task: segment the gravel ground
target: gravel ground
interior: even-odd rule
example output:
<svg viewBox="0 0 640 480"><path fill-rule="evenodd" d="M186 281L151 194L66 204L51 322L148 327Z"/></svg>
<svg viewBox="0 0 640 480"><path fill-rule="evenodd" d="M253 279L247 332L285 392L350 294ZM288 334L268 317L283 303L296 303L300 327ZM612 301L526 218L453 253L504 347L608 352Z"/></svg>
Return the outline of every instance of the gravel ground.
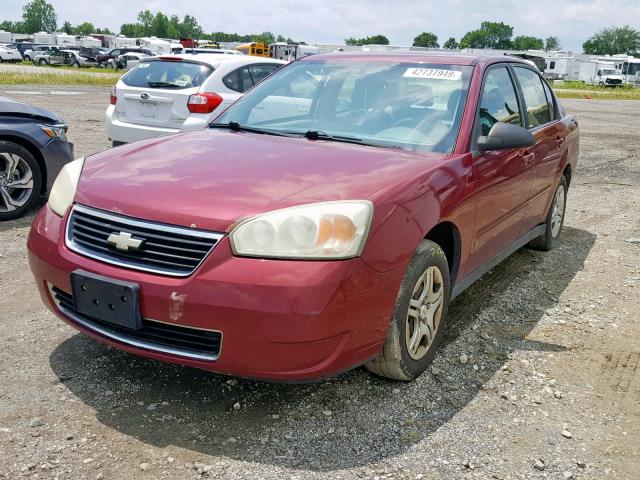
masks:
<svg viewBox="0 0 640 480"><path fill-rule="evenodd" d="M31 218L0 224L0 478L115 479L125 478L172 479L225 478L316 479L388 478L401 479L640 479L640 222L640 102L565 100L564 105L578 116L582 131L582 156L570 190L563 243L551 253L520 250L452 303L446 339L430 371L411 383L394 383L374 377L362 368L320 383L297 385L274 384L226 377L138 358L90 341L44 310L28 271L25 243ZM26 89L5 89L4 94L59 111L71 125L70 135L80 156L108 147L102 118L108 95L107 89L74 89L78 95L51 95L50 89L32 88L44 94L25 95Z"/></svg>

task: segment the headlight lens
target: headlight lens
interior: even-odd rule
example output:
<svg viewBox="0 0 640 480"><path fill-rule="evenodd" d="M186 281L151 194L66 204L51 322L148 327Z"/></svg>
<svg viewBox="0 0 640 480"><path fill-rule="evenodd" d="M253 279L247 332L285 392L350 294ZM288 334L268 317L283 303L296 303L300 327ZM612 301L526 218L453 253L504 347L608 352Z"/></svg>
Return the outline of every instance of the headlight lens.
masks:
<svg viewBox="0 0 640 480"><path fill-rule="evenodd" d="M66 132L68 128L65 124L59 124L57 125L50 125L41 127L42 131L48 136L52 138L57 137L67 142Z"/></svg>
<svg viewBox="0 0 640 480"><path fill-rule="evenodd" d="M370 226L373 208L369 201L344 201L312 204L275 211L246 220L238 224L230 234L232 248L235 255L268 258L331 259L339 259L355 257L361 254Z"/></svg>
<svg viewBox="0 0 640 480"><path fill-rule="evenodd" d="M58 175L51 189L48 202L50 209L58 215L64 217L68 209L72 204L74 199L79 179L84 163L84 156L65 165Z"/></svg>

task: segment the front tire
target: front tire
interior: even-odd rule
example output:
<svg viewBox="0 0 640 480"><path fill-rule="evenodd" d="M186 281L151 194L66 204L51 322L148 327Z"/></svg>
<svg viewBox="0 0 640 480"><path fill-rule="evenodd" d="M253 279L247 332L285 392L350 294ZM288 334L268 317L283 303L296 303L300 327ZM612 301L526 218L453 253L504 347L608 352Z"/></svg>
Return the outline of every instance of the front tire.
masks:
<svg viewBox="0 0 640 480"><path fill-rule="evenodd" d="M0 141L0 221L17 218L25 214L34 204L38 200L42 187L42 174L36 160L30 152L23 147L15 143L6 141Z"/></svg>
<svg viewBox="0 0 640 480"><path fill-rule="evenodd" d="M546 229L544 234L531 241L528 246L536 250L549 251L557 245L563 226L566 209L566 202L568 187L566 177L563 175L557 187L551 202L547 215L545 223Z"/></svg>
<svg viewBox="0 0 640 480"><path fill-rule="evenodd" d="M450 297L450 284L449 267L446 256L440 246L430 240L423 240L419 246L410 262L402 282L393 312L389 329L382 353L365 365L368 370L380 376L396 380L405 381L413 380L424 372L433 359L443 336L446 314Z"/></svg>
<svg viewBox="0 0 640 480"><path fill-rule="evenodd" d="M40 63L38 64L42 66L47 64L47 61L45 59L41 59L37 62Z"/></svg>

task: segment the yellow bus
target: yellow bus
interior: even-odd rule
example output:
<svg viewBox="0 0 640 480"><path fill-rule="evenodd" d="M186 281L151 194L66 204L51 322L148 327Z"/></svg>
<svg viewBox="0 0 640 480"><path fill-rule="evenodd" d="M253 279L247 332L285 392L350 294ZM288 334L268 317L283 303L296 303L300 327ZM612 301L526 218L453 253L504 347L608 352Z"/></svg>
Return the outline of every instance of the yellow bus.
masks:
<svg viewBox="0 0 640 480"><path fill-rule="evenodd" d="M252 43L242 44L237 46L235 49L242 52L243 54L247 55L263 57L270 57L269 46L264 43L258 43L254 42Z"/></svg>

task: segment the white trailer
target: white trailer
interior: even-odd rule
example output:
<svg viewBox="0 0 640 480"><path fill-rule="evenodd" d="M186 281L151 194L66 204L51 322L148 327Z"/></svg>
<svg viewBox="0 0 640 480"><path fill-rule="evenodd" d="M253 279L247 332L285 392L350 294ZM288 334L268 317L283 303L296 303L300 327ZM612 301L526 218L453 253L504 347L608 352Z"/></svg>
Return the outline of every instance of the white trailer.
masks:
<svg viewBox="0 0 640 480"><path fill-rule="evenodd" d="M56 44L61 47L78 47L78 42L75 36L69 35L65 33L55 34Z"/></svg>
<svg viewBox="0 0 640 480"><path fill-rule="evenodd" d="M616 68L621 71L626 83L636 86L640 86L640 58L630 56L622 55L620 56L616 56L615 63Z"/></svg>
<svg viewBox="0 0 640 480"><path fill-rule="evenodd" d="M10 43L13 41L12 34L11 32L3 31L5 30L0 30L0 43Z"/></svg>
<svg viewBox="0 0 640 480"><path fill-rule="evenodd" d="M123 35L119 35L108 40L108 45L110 49L132 47L136 47L136 39L132 38L124 37Z"/></svg>
<svg viewBox="0 0 640 480"><path fill-rule="evenodd" d="M39 32L33 34L33 43L37 44L50 45L56 45L56 35L45 32Z"/></svg>
<svg viewBox="0 0 640 480"><path fill-rule="evenodd" d="M138 38L137 41L138 46L149 49L153 52L159 54L171 54L171 43L165 40L159 39L153 36L149 37Z"/></svg>
<svg viewBox="0 0 640 480"><path fill-rule="evenodd" d="M293 61L299 58L320 53L319 52L319 47L308 45L292 45L282 42L278 42L276 43L270 44L270 54L271 58L287 61Z"/></svg>
<svg viewBox="0 0 640 480"><path fill-rule="evenodd" d="M101 40L91 36L81 36L77 38L77 40L78 46L86 48L97 48L102 47L102 43Z"/></svg>
<svg viewBox="0 0 640 480"><path fill-rule="evenodd" d="M545 65L544 76L549 79L554 80L563 80L568 78L570 61L572 57L568 55L546 54L544 56Z"/></svg>

